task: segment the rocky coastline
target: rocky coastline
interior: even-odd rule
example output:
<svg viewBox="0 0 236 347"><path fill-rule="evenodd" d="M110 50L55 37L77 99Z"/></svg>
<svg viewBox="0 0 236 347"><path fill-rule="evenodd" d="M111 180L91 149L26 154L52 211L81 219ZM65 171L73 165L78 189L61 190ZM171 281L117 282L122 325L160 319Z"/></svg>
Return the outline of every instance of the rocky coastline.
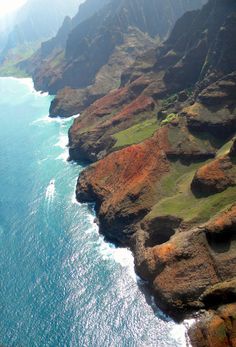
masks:
<svg viewBox="0 0 236 347"><path fill-rule="evenodd" d="M216 63L207 42L206 38L201 36L189 51L189 58L184 49L184 59L174 44L175 31L185 27L181 18L167 41L156 53L156 61L147 73L135 65L123 74L123 86L90 105L74 123L69 132L71 159L78 161L85 160L92 163L79 177L76 192L78 202L95 202L100 232L115 243L132 249L137 273L149 283L159 307L177 320L200 311L200 318L189 333L193 347L224 347L236 345L236 287L235 283L236 269L236 207L235 202L236 190L235 141L236 121L236 76L234 63L225 63L226 56ZM231 33L236 27L228 7L223 15L221 1L210 1L198 15L218 15L219 22L213 29L225 27L224 44L228 42L232 51ZM203 69L196 74L193 61L198 60L200 53ZM220 45L221 35L214 32L215 48ZM177 46L188 45L188 39L184 36ZM186 84L186 75L194 87L189 89ZM216 13L211 11L214 3ZM198 17L199 26L203 25ZM195 74L189 75L194 70Z"/></svg>
<svg viewBox="0 0 236 347"><path fill-rule="evenodd" d="M113 82L104 89L96 88L103 79L95 79L95 83L84 88L68 87L59 92L51 107L51 116L68 116L81 112L81 116L75 120L69 131L69 144L70 160L90 163L78 179L76 190L77 201L84 203L95 203L99 230L108 239L123 247L129 247L134 255L136 273L147 281L154 294L158 306L172 317L178 320L200 311L199 318L189 332L192 347L236 347L236 139L236 44L234 38L236 31L236 1L209 0L202 10L188 12L178 20L167 40L157 45L151 38L140 54L132 57L132 63L119 70L120 85L115 88ZM54 88L58 81L53 77Z"/></svg>

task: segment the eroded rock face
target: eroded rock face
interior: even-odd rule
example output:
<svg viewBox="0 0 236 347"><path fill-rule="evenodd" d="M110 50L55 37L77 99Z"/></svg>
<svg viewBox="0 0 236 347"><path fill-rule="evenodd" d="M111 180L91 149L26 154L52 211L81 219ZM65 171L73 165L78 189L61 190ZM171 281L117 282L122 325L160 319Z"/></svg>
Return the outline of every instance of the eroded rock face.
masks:
<svg viewBox="0 0 236 347"><path fill-rule="evenodd" d="M81 160L94 161L98 159L99 153L105 150L104 155L106 154L109 149L110 145L114 144L113 140L104 136L107 129L115 132L115 130L108 126L106 124L114 112L119 114L124 106L131 104L135 97L132 92L130 94L127 88L122 88L108 94L91 105L82 115L82 116L75 120L69 131L69 135L70 155L71 159L78 161ZM103 138L103 144L100 145L100 139Z"/></svg>
<svg viewBox="0 0 236 347"><path fill-rule="evenodd" d="M191 328L189 333L191 341L193 347L236 347L236 304L229 304L231 305L222 306L216 311L211 311L200 316L196 324Z"/></svg>
<svg viewBox="0 0 236 347"><path fill-rule="evenodd" d="M172 52L172 56L176 57L171 65L169 60L165 60L169 66L165 76L165 81L172 90L180 90L188 87L200 81L202 85L209 85L210 81L214 82L222 76L236 70L235 62L232 57L236 51L235 40L232 40L236 27L236 18L235 14L236 6L234 0L227 0L227 2L219 0L211 0L205 5L201 11L197 11L181 18L177 23L160 56L168 56L168 52ZM188 30L183 30L188 26Z"/></svg>
<svg viewBox="0 0 236 347"><path fill-rule="evenodd" d="M231 186L236 186L236 173L235 166L230 157L231 156L224 156L209 163L200 168L196 173L192 182L191 186L194 193L199 196L205 196L216 193L221 192Z"/></svg>
<svg viewBox="0 0 236 347"><path fill-rule="evenodd" d="M234 107L235 106L236 84L236 72L234 72L230 74L225 76L217 81L215 83L211 84L201 92L198 96L198 100L203 104L207 106L214 106L214 107L227 105L228 107L232 106Z"/></svg>
<svg viewBox="0 0 236 347"><path fill-rule="evenodd" d="M236 130L236 111L235 113L236 105L235 97L236 89L236 76L235 72L221 78L216 82L211 84L198 95L196 102L192 105L184 108L182 113L187 119L189 130L200 132L208 131L219 138L226 139L234 134Z"/></svg>
<svg viewBox="0 0 236 347"><path fill-rule="evenodd" d="M197 228L178 228L181 222L176 220L171 229L174 234L168 241L160 245L152 245L148 248L149 236L148 231L140 230L137 233L135 250L136 268L141 276L152 283L156 299L159 305L165 310L169 312L173 315L177 315L186 311L212 307L226 303L235 302L236 256L236 239L234 230L236 226L236 205L224 212L207 224ZM169 217L169 226L173 220ZM156 232L158 238L158 228Z"/></svg>
<svg viewBox="0 0 236 347"><path fill-rule="evenodd" d="M68 117L79 114L87 107L97 99L103 95L99 94L95 94L89 93L85 90L74 89L67 87L59 91L55 98L52 102L50 108L50 117Z"/></svg>
<svg viewBox="0 0 236 347"><path fill-rule="evenodd" d="M201 146L188 131L184 119L176 120L162 127L149 139L137 145L131 146L110 154L103 159L92 165L81 174L77 186L77 197L79 201L84 202L96 201L96 207L100 223L100 231L109 238L123 245L130 245L134 251L136 268L141 277L149 281L153 289L159 305L172 315L179 315L188 311L206 307L204 296L207 290L213 290L218 283L229 280L236 276L235 237L233 233L235 226L235 207L222 214L208 223L199 227L194 227L187 223L181 218L174 215L162 215L148 221L145 218L154 205L163 198L162 193L162 181L170 172L170 160L189 159L197 161L205 155L207 146L205 140ZM229 169L230 157L227 156L216 160L207 165L216 165L215 171ZM210 175L214 175L214 170L207 167L203 171ZM232 161L230 168L234 170L234 165ZM191 223L199 223L197 219Z"/></svg>
<svg viewBox="0 0 236 347"><path fill-rule="evenodd" d="M141 144L134 145L109 155L107 157L92 165L81 174L78 180L76 194L79 201L83 202L96 201L96 206L98 214L101 232L111 239L123 244L130 244L130 238L136 230L136 225L148 212L152 204L155 188L161 178L169 169L169 165L164 152L161 149L161 145L155 140L149 140Z"/></svg>
<svg viewBox="0 0 236 347"><path fill-rule="evenodd" d="M113 135L138 123L139 122L153 118L156 104L152 97L141 95L136 97L133 91L126 87L112 92L92 105L83 113L81 117L75 120L69 132L70 144L70 157L74 160L79 160L86 158L91 161L95 161L102 158L113 150L113 147L116 141Z"/></svg>

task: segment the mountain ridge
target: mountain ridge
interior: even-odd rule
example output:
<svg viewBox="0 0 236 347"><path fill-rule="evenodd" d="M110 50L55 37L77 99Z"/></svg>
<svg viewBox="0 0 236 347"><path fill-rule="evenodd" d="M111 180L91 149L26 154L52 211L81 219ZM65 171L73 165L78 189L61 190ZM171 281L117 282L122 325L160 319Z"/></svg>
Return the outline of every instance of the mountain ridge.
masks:
<svg viewBox="0 0 236 347"><path fill-rule="evenodd" d="M152 42L152 37L158 34L162 37L167 34L177 18L186 10L198 7L205 1L199 0L192 2L187 0L175 2L171 0L170 5L167 6L158 0L153 0L149 4L143 1L139 7L134 1L126 3L114 0L100 9L100 14L95 14L75 27L69 35L67 41L65 50L58 55L55 59L49 56L43 63L39 63L39 57L35 56L31 62L26 62L25 67L33 76L36 88L40 90L46 90L53 94L64 87L69 87L75 89L81 89L81 108L84 108L83 101L85 97L84 89L92 87L92 91L87 90L86 93L92 94L95 99L94 82L96 85L96 76L103 67L110 64L110 60L115 48L123 44L125 39L129 36L129 30L128 26L133 26L132 30L135 29L147 36L143 31L148 31L148 41ZM109 86L111 90L114 84L119 83L119 79L114 78L114 83ZM149 47L144 47L140 54L147 50ZM96 89L102 90L102 84ZM56 109L51 113L56 115ZM168 15L171 19L167 20ZM98 96L102 96L100 92Z"/></svg>

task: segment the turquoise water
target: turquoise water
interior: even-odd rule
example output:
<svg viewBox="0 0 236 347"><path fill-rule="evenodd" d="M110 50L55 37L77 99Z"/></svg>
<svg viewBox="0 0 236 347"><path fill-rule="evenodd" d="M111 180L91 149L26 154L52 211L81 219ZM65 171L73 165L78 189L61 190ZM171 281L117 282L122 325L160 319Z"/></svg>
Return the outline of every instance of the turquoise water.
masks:
<svg viewBox="0 0 236 347"><path fill-rule="evenodd" d="M77 177L82 168L75 164L67 162L67 132L72 120L50 120L47 115L51 97L34 92L30 79L0 78L0 313L0 344L17 347L46 346L96 347L141 346L175 347L186 346L184 325L179 326L162 316L155 307L148 304L145 295L138 285L133 268L133 260L130 252L124 249L116 249L111 245L104 242L93 222L93 211L91 206L76 204L74 192ZM55 180L55 184L50 184L50 180Z"/></svg>

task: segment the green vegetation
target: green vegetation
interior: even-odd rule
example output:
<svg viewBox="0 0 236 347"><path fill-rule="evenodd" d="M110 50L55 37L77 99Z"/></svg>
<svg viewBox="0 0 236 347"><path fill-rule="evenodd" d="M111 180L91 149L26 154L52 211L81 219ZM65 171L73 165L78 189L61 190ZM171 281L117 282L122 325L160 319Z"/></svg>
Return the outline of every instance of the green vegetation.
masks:
<svg viewBox="0 0 236 347"><path fill-rule="evenodd" d="M178 120L179 117L178 114L172 113L170 114L161 122L161 126L163 126L170 123L175 120Z"/></svg>
<svg viewBox="0 0 236 347"><path fill-rule="evenodd" d="M189 189L187 192L177 194L172 197L167 198L162 200L157 204L153 208L148 217L150 219L157 216L166 215L173 215L182 218L187 221L205 222L215 215L221 210L235 202L236 191L236 187L226 189L224 192L223 192L206 197L202 198L196 198Z"/></svg>
<svg viewBox="0 0 236 347"><path fill-rule="evenodd" d="M205 222L215 215L220 211L235 202L236 191L236 187L231 187L220 193L200 198L196 197L192 192L190 186L195 173L198 168L204 164L201 162L192 164L188 166L182 164L178 161L172 163L170 174L163 178L161 184L161 194L164 198L158 201L158 203L154 205L152 209L146 218L150 220L158 216L167 215L173 215L182 218L186 221L199 222Z"/></svg>
<svg viewBox="0 0 236 347"><path fill-rule="evenodd" d="M189 165L184 165L179 161L175 161L177 162L172 162L171 166L171 170L169 175L164 176L161 182L162 191L162 195L166 197L170 197L174 194L179 193L184 189L183 185L188 185L190 186L192 180L197 169L204 164L203 162L193 163Z"/></svg>
<svg viewBox="0 0 236 347"><path fill-rule="evenodd" d="M219 149L217 153L217 157L220 157L228 154L233 144L233 139L232 139L226 143Z"/></svg>
<svg viewBox="0 0 236 347"><path fill-rule="evenodd" d="M7 57L2 65L0 65L0 76L5 77L9 76L20 77L29 77L29 75L24 71L19 68L18 65L21 61L28 59L36 51L40 44L41 43L35 43L31 45L23 45L19 47L10 50Z"/></svg>
<svg viewBox="0 0 236 347"><path fill-rule="evenodd" d="M140 143L146 139L151 137L158 128L160 126L159 125L155 116L154 118L144 121L133 126L129 128L119 132L113 135L113 138L116 139L116 143L113 148L116 148L114 149L120 148L134 144Z"/></svg>
<svg viewBox="0 0 236 347"><path fill-rule="evenodd" d="M216 335L219 340L222 341L222 342L227 340L227 336L225 324L223 323L217 328L216 333Z"/></svg>
<svg viewBox="0 0 236 347"><path fill-rule="evenodd" d="M24 71L19 69L17 66L8 64L4 64L4 66L0 66L0 76L3 77L7 77L12 76L20 78L29 77L29 75Z"/></svg>
<svg viewBox="0 0 236 347"><path fill-rule="evenodd" d="M178 94L174 94L170 96L162 101L162 106L163 108L167 108L171 106L173 103L177 102L178 98Z"/></svg>

